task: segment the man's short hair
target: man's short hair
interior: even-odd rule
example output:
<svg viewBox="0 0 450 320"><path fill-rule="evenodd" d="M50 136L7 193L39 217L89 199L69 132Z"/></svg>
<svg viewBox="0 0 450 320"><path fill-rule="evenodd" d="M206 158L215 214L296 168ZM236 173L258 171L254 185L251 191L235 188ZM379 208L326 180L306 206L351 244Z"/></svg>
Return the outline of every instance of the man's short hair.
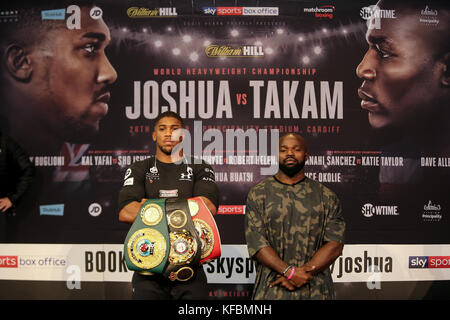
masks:
<svg viewBox="0 0 450 320"><path fill-rule="evenodd" d="M180 121L182 127L184 127L184 122L182 118L176 113L172 111L167 111L158 115L158 116L155 120L155 129L157 124L162 118L164 118L169 117L177 119L179 121Z"/></svg>
<svg viewBox="0 0 450 320"><path fill-rule="evenodd" d="M4 55L8 46L15 44L25 48L29 48L37 44L42 44L52 39L52 31L67 27L65 20L42 20L42 10L66 9L71 5L76 5L82 8L95 6L95 0L38 0L34 1L28 0L15 0L14 2L4 1L0 3L0 11L17 11L17 21L10 21L2 23L0 27L0 58ZM5 68L4 64L0 62L0 87L4 80Z"/></svg>
<svg viewBox="0 0 450 320"><path fill-rule="evenodd" d="M437 11L439 23L432 28L429 29L434 31L428 34L430 37L430 41L435 44L435 58L439 58L443 54L445 54L450 51L450 42L443 39L448 39L450 35L450 6L448 0L429 0L425 1L421 0L379 0L376 4L380 4L383 8L400 10L395 14L400 17L403 15L407 16L412 14L419 15L427 6L430 10Z"/></svg>

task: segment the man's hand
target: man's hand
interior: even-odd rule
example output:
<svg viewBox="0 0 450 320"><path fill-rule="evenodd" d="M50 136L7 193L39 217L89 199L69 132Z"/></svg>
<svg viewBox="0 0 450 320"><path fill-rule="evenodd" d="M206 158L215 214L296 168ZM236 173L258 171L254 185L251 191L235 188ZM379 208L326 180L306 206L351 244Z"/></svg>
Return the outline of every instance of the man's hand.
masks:
<svg viewBox="0 0 450 320"><path fill-rule="evenodd" d="M13 205L9 198L7 197L3 198L0 198L0 211L2 212L6 212L6 210L7 210L13 206Z"/></svg>
<svg viewBox="0 0 450 320"><path fill-rule="evenodd" d="M277 275L277 279L273 282L269 284L270 289L271 288L275 286L280 285L290 291L294 291L296 287L295 286L291 281L284 277L280 275Z"/></svg>
<svg viewBox="0 0 450 320"><path fill-rule="evenodd" d="M313 277L312 273L315 269L315 266L311 266L305 265L304 266L295 268L295 271L292 277L289 281L290 281L298 288L302 287L305 283L309 282ZM290 273L291 271L292 270L287 271Z"/></svg>
<svg viewBox="0 0 450 320"><path fill-rule="evenodd" d="M136 218L138 213L139 213L140 209L144 203L147 199L143 198L142 198L140 202L134 201L125 206L119 213L119 221L128 223L132 224Z"/></svg>
<svg viewBox="0 0 450 320"><path fill-rule="evenodd" d="M269 288L274 286L279 285L291 291L301 287L308 282L313 278L312 271L315 270L315 266L309 266L305 265L301 267L296 267L293 275L290 280L287 279L287 275L292 271L292 269L288 270L286 276L278 275L277 274L277 279L273 282L269 284Z"/></svg>

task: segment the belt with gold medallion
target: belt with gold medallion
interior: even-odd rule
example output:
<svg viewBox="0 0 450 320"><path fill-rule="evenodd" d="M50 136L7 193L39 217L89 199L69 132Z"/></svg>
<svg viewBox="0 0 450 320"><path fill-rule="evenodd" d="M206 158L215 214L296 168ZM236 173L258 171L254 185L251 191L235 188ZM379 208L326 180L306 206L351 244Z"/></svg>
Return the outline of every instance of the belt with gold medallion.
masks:
<svg viewBox="0 0 450 320"><path fill-rule="evenodd" d="M141 207L139 212L126 237L124 250L125 256L125 261L128 269L137 271L144 274L162 273L167 262L169 254L169 234L165 211L165 199L148 199Z"/></svg>
<svg viewBox="0 0 450 320"><path fill-rule="evenodd" d="M169 228L170 249L167 266L163 273L165 277L173 281L177 280L182 281L186 281L193 277L200 264L201 254L201 245L199 235L198 235L189 210L188 201L185 199L166 199L166 208L167 220Z"/></svg>

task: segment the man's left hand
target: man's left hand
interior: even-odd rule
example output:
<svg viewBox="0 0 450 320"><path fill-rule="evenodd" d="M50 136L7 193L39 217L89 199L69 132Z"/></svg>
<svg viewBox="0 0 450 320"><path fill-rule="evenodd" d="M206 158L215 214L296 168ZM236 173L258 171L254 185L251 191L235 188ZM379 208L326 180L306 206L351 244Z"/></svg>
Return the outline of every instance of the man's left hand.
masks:
<svg viewBox="0 0 450 320"><path fill-rule="evenodd" d="M6 210L7 210L13 206L13 205L9 198L7 197L3 198L0 198L0 211L2 212L6 212Z"/></svg>
<svg viewBox="0 0 450 320"><path fill-rule="evenodd" d="M274 286L280 285L285 288L291 291L295 290L295 286L291 281L287 279L283 276L279 275L277 275L277 279L273 282L269 284L269 288L270 286L271 288Z"/></svg>

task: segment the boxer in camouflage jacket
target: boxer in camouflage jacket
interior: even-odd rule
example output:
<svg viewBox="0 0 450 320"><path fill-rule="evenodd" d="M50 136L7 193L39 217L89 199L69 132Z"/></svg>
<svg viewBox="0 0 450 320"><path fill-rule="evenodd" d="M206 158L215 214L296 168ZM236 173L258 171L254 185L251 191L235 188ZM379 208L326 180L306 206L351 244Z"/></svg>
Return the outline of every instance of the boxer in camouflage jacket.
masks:
<svg viewBox="0 0 450 320"><path fill-rule="evenodd" d="M342 253L345 226L341 206L335 193L320 183L305 177L303 166L308 156L304 139L296 135L288 135L280 138L280 170L277 174L262 181L252 188L248 194L245 221L245 233L250 257L256 259L256 276L252 299L287 300L312 299L332 299L334 295L333 284L329 266ZM297 276L299 272L304 272L304 281L299 281ZM296 166L298 171L288 171Z"/></svg>

